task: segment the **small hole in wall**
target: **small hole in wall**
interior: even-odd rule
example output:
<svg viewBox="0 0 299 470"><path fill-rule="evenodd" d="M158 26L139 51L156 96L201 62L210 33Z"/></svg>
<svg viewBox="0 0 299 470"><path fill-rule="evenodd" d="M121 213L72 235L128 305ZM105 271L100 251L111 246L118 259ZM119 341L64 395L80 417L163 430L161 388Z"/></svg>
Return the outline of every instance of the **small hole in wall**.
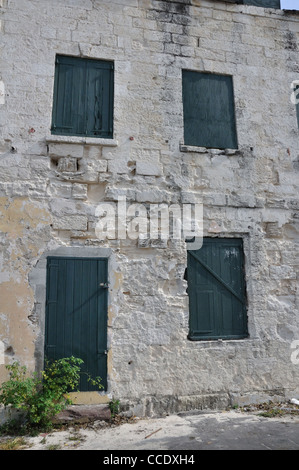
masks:
<svg viewBox="0 0 299 470"><path fill-rule="evenodd" d="M5 354L11 356L13 356L15 354L14 350L12 346L8 346L5 351Z"/></svg>
<svg viewBox="0 0 299 470"><path fill-rule="evenodd" d="M58 159L53 159L52 157L50 161L51 167L52 169L56 169L58 165Z"/></svg>
<svg viewBox="0 0 299 470"><path fill-rule="evenodd" d="M136 161L129 161L127 165L128 165L128 168L131 174L134 175L136 174Z"/></svg>
<svg viewBox="0 0 299 470"><path fill-rule="evenodd" d="M127 363L130 365L131 365L133 361L131 360Z"/></svg>

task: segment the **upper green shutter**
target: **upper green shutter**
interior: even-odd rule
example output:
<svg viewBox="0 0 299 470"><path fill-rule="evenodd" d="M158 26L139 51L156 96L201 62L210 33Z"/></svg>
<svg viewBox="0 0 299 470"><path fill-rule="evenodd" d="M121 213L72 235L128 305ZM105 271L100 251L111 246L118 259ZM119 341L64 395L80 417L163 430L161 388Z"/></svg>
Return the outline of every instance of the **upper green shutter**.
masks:
<svg viewBox="0 0 299 470"><path fill-rule="evenodd" d="M56 61L54 95L52 126L52 133L60 135L68 135L113 138L113 133L113 63L108 61L104 61L61 56L57 56Z"/></svg>
<svg viewBox="0 0 299 470"><path fill-rule="evenodd" d="M109 137L113 135L113 71L112 64L98 61L87 61L87 72L86 83L87 81L86 92L87 122L86 126L88 135L93 136Z"/></svg>
<svg viewBox="0 0 299 470"><path fill-rule="evenodd" d="M189 338L193 340L204 339L217 339L242 338L248 336L247 327L246 300L245 289L243 252L241 239L204 238L202 249L194 251L188 251L188 267L187 271L190 317Z"/></svg>
<svg viewBox="0 0 299 470"><path fill-rule="evenodd" d="M187 145L211 148L217 148L221 149L230 148L237 148L237 142L234 103L233 84L231 76L221 75L185 70L183 70L182 80L183 92L184 134L184 143Z"/></svg>
<svg viewBox="0 0 299 470"><path fill-rule="evenodd" d="M280 9L280 0L243 0L243 3L248 5L252 5L260 7L269 8Z"/></svg>

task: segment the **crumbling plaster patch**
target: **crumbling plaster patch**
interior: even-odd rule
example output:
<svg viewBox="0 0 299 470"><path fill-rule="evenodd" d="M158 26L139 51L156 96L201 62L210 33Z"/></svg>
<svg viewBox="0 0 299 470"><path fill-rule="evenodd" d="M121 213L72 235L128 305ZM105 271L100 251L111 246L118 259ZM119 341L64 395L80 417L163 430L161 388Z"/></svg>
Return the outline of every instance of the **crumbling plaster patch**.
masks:
<svg viewBox="0 0 299 470"><path fill-rule="evenodd" d="M6 376L4 366L12 360L24 361L31 369L35 370L34 357L34 346L36 331L29 320L34 302L34 294L28 283L28 274L32 260L39 256L42 251L44 232L48 228L51 217L45 206L40 202L31 200L25 197L12 199L3 197L0 200L0 220L1 242L3 250L1 269L6 281L1 283L0 288L1 307L0 338L4 344L4 363L0 364L1 378Z"/></svg>

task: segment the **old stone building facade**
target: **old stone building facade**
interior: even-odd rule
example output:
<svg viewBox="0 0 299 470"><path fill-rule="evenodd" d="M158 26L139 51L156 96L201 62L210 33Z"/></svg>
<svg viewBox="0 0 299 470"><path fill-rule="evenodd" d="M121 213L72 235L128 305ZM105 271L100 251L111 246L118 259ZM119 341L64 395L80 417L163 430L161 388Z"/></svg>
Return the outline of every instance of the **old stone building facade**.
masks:
<svg viewBox="0 0 299 470"><path fill-rule="evenodd" d="M92 371L100 371L106 388L101 393L87 389L76 396L76 402L95 403L114 398L139 415L205 407L220 407L254 400L283 399L299 396L298 210L299 135L297 113L296 81L299 77L299 13L279 9L276 1L258 2L190 0L1 0L0 153L0 246L0 380L7 379L5 365L16 360L35 371L43 368L44 354L86 354ZM139 228L160 208L203 208L203 258L200 249L189 251L184 237L160 237ZM125 209L131 233L123 225L112 226L102 208L122 217ZM99 231L104 217L110 232L106 238ZM222 276L218 261L230 272ZM81 311L76 321L74 311Z"/></svg>

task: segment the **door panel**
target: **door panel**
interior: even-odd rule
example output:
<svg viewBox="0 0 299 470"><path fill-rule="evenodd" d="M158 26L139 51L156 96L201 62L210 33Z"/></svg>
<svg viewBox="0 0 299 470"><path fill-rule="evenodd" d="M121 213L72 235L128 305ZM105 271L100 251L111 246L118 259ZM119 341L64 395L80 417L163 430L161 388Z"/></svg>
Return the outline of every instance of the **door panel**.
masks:
<svg viewBox="0 0 299 470"><path fill-rule="evenodd" d="M85 361L82 370L93 377L101 376L105 390L107 387L107 358L106 354L107 344L107 289L100 286L101 282L106 284L108 279L107 266L107 259L93 258L75 258L49 257L47 267L47 288L45 354L47 359L53 360L65 357L75 356ZM87 374L82 374L80 385L80 391L88 391L94 389L87 380Z"/></svg>

